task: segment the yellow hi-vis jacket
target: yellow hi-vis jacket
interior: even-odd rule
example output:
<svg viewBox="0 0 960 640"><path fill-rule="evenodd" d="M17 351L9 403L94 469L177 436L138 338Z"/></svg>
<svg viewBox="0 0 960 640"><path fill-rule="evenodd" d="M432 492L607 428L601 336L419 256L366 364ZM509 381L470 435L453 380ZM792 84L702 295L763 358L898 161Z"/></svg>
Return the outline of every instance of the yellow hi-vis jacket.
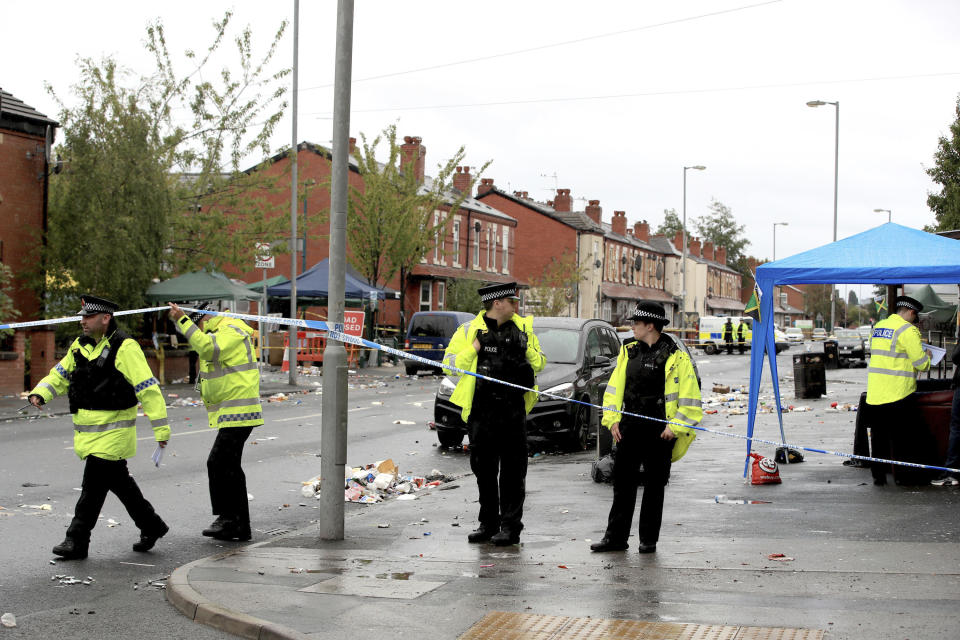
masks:
<svg viewBox="0 0 960 640"><path fill-rule="evenodd" d="M136 432L137 404L121 410L102 410L80 409L73 415L74 431L74 451L82 460L91 455L108 460L117 460L130 458L136 455ZM156 442L170 440L170 433L165 402L157 380L154 376L139 345L132 339L128 338L123 341L116 354L115 367L131 385L153 428ZM81 345L78 337L71 345L66 356L44 377L30 393L38 395L46 402L68 391L70 374L75 368L74 351L79 350L81 356L91 361L96 360L109 344L109 336L104 336L96 346Z"/></svg>
<svg viewBox="0 0 960 640"><path fill-rule="evenodd" d="M445 351L443 363L476 373L478 354L473 344L479 332L488 331L483 311L472 320L460 326L455 332ZM527 336L526 360L531 366L535 375L542 371L546 363L546 358L541 352L539 342L533 331L533 316L524 317L514 313L511 319ZM443 369L446 374L459 378L450 399L452 403L462 408L461 417L465 423L470 416L477 377L469 375L463 375L448 369ZM525 410L528 414L537 401L538 395L533 391L524 393ZM533 390L539 388L535 384Z"/></svg>
<svg viewBox="0 0 960 640"><path fill-rule="evenodd" d="M700 390L695 371L687 354L679 348L670 355L665 364L664 405L666 419L671 423L665 425L677 436L673 447L671 461L675 462L683 457L696 435L694 430L684 425L697 426L701 420L703 415ZM615 368L608 382L603 398L603 409L602 424L609 429L615 424L621 421L629 350L637 348L638 342L630 342L621 347Z"/></svg>
<svg viewBox="0 0 960 640"><path fill-rule="evenodd" d="M752 332L750 324L746 322L741 321L737 326L734 335L735 340L739 341L739 337L742 328L743 342L751 342L752 338Z"/></svg>
<svg viewBox="0 0 960 640"><path fill-rule="evenodd" d="M875 324L870 344L870 356L867 385L867 403L873 405L888 404L905 398L916 390L916 372L929 370L931 360L923 349L919 330L899 315L895 313Z"/></svg>
<svg viewBox="0 0 960 640"><path fill-rule="evenodd" d="M259 391L260 379L259 366L254 357L251 339L254 330L241 320L222 316L214 316L207 319L204 332L200 330L186 314L177 319L178 329L186 338L199 357L199 373L201 397L206 407L209 428L258 426L264 424Z"/></svg>

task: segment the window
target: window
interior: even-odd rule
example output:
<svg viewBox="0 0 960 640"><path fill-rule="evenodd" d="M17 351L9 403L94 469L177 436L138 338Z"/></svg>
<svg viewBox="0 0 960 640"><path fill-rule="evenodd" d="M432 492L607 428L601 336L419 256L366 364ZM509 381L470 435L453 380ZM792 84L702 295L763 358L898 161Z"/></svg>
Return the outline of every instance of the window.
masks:
<svg viewBox="0 0 960 640"><path fill-rule="evenodd" d="M460 266L460 221L459 217L453 221L452 239L453 243L452 251L453 257L453 266Z"/></svg>
<svg viewBox="0 0 960 640"><path fill-rule="evenodd" d="M432 281L421 281L420 294L420 300L419 311L431 311L431 305Z"/></svg>
<svg viewBox="0 0 960 640"><path fill-rule="evenodd" d="M491 228L492 236L492 259L487 268L491 271L496 271L498 262L497 259L497 247L499 243L499 234L497 226L495 225Z"/></svg>
<svg viewBox="0 0 960 640"><path fill-rule="evenodd" d="M433 222L435 228L434 233L434 251L433 260L434 264L439 263L439 259L441 243L441 240L439 224L439 212L435 211L434 213Z"/></svg>
<svg viewBox="0 0 960 640"><path fill-rule="evenodd" d="M601 348L599 330L597 329L592 329L588 335L585 346L585 360L587 363L591 362L597 356L601 354Z"/></svg>
<svg viewBox="0 0 960 640"><path fill-rule="evenodd" d="M437 284L437 306L438 310L443 310L445 303L445 282L440 280Z"/></svg>
<svg viewBox="0 0 960 640"><path fill-rule="evenodd" d="M487 225L487 249L486 266L487 270L491 270L494 266L495 247L496 237L495 233L496 233L494 225Z"/></svg>
<svg viewBox="0 0 960 640"><path fill-rule="evenodd" d="M505 274L509 273L508 255L509 253L509 234L510 228L504 225L503 229L502 252L502 272Z"/></svg>
<svg viewBox="0 0 960 640"><path fill-rule="evenodd" d="M480 253L481 231L480 222L475 223L473 255L473 269L479 269L480 265Z"/></svg>

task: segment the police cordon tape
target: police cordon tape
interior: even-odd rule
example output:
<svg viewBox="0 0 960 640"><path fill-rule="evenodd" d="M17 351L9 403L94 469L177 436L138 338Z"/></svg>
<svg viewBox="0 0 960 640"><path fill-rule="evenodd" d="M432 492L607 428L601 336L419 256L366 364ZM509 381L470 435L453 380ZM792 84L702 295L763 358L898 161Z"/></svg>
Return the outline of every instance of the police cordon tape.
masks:
<svg viewBox="0 0 960 640"><path fill-rule="evenodd" d="M181 310L188 313L202 313L208 315L216 315L264 323L294 326L327 332L328 338L343 343L349 343L381 351L404 359L411 360L433 367L451 371L511 387L527 392L535 392L538 396L578 404L603 411L615 411L598 405L556 395L490 377L392 348L359 337L346 334L342 323L296 319L198 309L181 306ZM684 427L711 434L781 447L785 447L839 457L950 473L960 475L960 469L879 458L785 443L733 433L723 432L696 425L692 425L621 411L621 415L639 418ZM0 325L0 329L12 329L57 324L80 320L80 315L60 318ZM163 306L116 312L116 316L167 310L169 306Z"/></svg>

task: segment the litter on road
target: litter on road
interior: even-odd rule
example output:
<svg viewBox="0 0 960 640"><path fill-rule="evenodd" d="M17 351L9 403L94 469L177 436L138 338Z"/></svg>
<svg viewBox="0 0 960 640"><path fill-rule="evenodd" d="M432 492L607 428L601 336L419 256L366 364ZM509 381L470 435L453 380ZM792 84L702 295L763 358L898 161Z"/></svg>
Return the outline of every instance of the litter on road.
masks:
<svg viewBox="0 0 960 640"><path fill-rule="evenodd" d="M449 480L443 473L434 468L428 476L401 475L398 467L390 458L360 467L346 468L344 483L344 501L367 504L380 502L389 496L396 496L400 499L414 499L413 493L426 488L436 487ZM321 497L321 477L318 475L304 482L301 491L304 497Z"/></svg>

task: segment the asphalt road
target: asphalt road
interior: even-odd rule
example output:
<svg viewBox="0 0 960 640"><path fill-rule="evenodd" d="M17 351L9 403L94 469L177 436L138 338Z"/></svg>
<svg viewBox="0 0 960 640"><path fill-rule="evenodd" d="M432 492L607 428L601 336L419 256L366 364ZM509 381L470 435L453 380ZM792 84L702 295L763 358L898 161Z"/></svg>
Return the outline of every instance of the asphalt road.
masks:
<svg viewBox="0 0 960 640"><path fill-rule="evenodd" d="M112 631L119 637L130 637L130 629L147 629L142 638L219 638L231 636L191 622L170 606L161 589L150 585L151 580L163 580L174 568L232 546L200 536L200 531L211 522L205 461L215 434L206 425L202 407L169 407L173 436L159 470L149 460L154 448L152 433L141 417L139 453L129 466L144 494L172 528L151 553L139 554L130 550L139 533L117 499L110 494L93 533L88 560L51 563L51 548L62 540L77 498L84 465L72 451L72 429L69 416L0 422L0 507L0 613L14 612L19 627L0 630L9 638L100 638ZM302 498L300 483L320 473L321 395L308 393L264 405L266 424L254 430L244 455L255 542L308 524L320 518L319 500ZM426 424L432 417L432 399L437 383L434 378L369 378L362 374L350 377L348 464L360 465L392 457L404 474L427 475L434 467L451 476L470 471L466 454L440 450ZM91 585L62 585L51 576L62 575L95 579ZM18 505L50 505L49 511ZM346 505L349 510L372 507ZM412 424L394 424L398 419Z"/></svg>

